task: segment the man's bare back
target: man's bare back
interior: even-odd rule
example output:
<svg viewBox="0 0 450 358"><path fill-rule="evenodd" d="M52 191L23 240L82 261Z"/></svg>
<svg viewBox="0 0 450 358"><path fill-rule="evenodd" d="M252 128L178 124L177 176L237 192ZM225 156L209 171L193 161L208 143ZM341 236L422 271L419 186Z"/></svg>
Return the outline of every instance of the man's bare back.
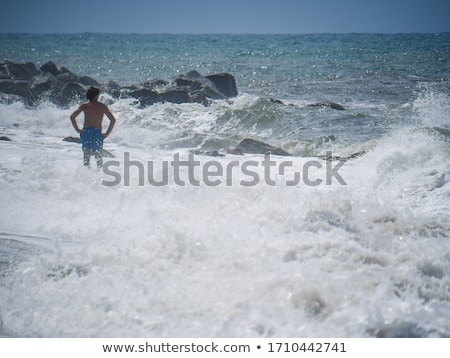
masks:
<svg viewBox="0 0 450 358"><path fill-rule="evenodd" d="M70 118L75 129L79 133L83 132L78 126L76 122L76 117L82 112L84 112L84 123L83 128L89 128L87 127L102 129L102 124L103 116L106 115L110 122L107 132L102 135L106 138L109 135L113 128L116 121L115 117L113 115L110 111L108 107L103 103L98 101L98 97L91 100L80 105L78 109L73 112Z"/></svg>
<svg viewBox="0 0 450 358"><path fill-rule="evenodd" d="M85 102L72 114L71 118L72 122L81 112L84 112L84 123L83 128L91 127L96 128L102 129L102 125L103 115L106 115L110 120L112 125L115 121L114 117L106 105L100 102L93 100L94 101ZM104 136L106 137L110 131L108 131Z"/></svg>

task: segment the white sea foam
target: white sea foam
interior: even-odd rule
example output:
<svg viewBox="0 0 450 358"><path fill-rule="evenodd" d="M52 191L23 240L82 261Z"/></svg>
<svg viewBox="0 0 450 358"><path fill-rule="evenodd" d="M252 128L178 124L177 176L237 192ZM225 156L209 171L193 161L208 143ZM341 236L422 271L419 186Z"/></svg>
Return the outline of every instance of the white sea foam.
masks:
<svg viewBox="0 0 450 358"><path fill-rule="evenodd" d="M398 129L373 143L366 155L346 162L340 173L348 185L331 185L286 187L282 177L276 177L277 187L261 184L249 188L238 185L243 173L236 175L232 186L139 186L135 171L129 186L104 187L105 173L82 168L80 148L77 144L62 142L62 136L73 135L68 119L71 110L62 110L46 104L32 110L15 103L1 106L1 130L14 141L0 142L1 168L0 239L7 253L6 238L12 239L14 235L32 235L48 239L41 252L31 250L38 244L24 236L20 241L29 243L29 254L2 266L4 273L0 281L0 313L3 323L1 334L15 336L76 337L101 337L276 336L283 337L306 336L446 336L450 334L449 253L450 219L449 213L450 182L448 138L420 127ZM172 161L176 147L165 149L163 144L188 128L197 133L211 133L217 119L229 105L224 103L206 109L193 105L158 105L142 110L120 100L111 107L121 120L105 145L123 165L123 153L128 151L138 160ZM445 100L427 95L414 101L415 114L427 127L442 125L449 112ZM230 156L216 159L221 163L263 158ZM292 158L293 169L301 167L309 158ZM249 98L239 98L233 106L249 106ZM198 157L203 163L210 158ZM435 101L441 104L437 111Z"/></svg>

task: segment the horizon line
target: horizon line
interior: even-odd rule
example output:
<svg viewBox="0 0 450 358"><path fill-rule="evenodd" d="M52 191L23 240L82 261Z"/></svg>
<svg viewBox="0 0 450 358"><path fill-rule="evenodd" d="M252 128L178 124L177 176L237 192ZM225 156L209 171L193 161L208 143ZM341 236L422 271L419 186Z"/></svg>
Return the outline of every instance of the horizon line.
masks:
<svg viewBox="0 0 450 358"><path fill-rule="evenodd" d="M177 32L104 32L101 31L97 32L88 31L78 32L4 32L0 31L0 35L90 35L157 35L171 35L178 36L176 35L184 36L188 35L197 36L220 36L218 35L228 36L263 35L261 36L274 35L281 35L279 36L288 35L410 35L426 35L449 34L450 31L429 32L425 31L411 32L366 32L284 32L269 33L251 32L246 33L230 32L222 32L218 33L210 32L201 33Z"/></svg>

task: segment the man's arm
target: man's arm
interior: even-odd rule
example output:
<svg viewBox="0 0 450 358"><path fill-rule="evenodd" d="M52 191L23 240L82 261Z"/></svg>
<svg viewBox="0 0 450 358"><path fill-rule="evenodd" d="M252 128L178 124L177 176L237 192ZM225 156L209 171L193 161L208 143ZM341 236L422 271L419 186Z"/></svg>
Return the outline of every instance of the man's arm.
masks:
<svg viewBox="0 0 450 358"><path fill-rule="evenodd" d="M108 128L105 134L103 134L103 137L106 138L111 132L112 131L115 124L116 120L114 116L110 111L108 107L105 104L105 112L104 112L107 117L110 121L109 127Z"/></svg>
<svg viewBox="0 0 450 358"><path fill-rule="evenodd" d="M74 111L70 117L71 122L73 126L76 131L76 132L81 133L82 131L78 126L77 121L76 123L76 118L83 110L81 105L78 109Z"/></svg>

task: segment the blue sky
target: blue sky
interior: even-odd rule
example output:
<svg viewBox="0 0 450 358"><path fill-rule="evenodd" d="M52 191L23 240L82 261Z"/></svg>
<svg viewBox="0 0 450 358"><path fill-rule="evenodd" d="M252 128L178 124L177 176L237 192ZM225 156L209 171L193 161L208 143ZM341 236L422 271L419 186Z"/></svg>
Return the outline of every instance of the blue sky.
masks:
<svg viewBox="0 0 450 358"><path fill-rule="evenodd" d="M93 32L116 33L344 33L352 32L387 33L412 32L450 32L450 0L278 0L274 1L262 0L117 0L70 0L9 0L1 4L0 21L0 33L70 33Z"/></svg>

